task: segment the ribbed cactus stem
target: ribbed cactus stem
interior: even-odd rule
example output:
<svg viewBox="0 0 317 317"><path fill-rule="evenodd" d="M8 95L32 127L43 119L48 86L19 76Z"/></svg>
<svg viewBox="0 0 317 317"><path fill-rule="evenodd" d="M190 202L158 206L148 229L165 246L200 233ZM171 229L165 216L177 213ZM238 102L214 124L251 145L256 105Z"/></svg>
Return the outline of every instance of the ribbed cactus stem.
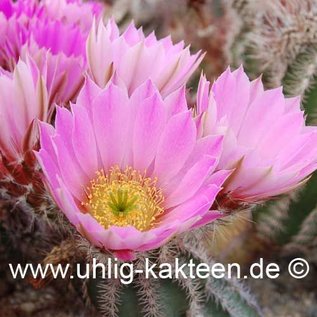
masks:
<svg viewBox="0 0 317 317"><path fill-rule="evenodd" d="M291 239L291 242L285 247L289 250L298 250L300 251L309 249L312 247L317 236L317 206L316 208L311 211L311 212L303 222L301 225L299 232Z"/></svg>
<svg viewBox="0 0 317 317"><path fill-rule="evenodd" d="M242 317L244 312L248 316L256 317L260 316L255 303L245 288L235 281L227 278L222 281L218 281L211 277L205 280L197 277L191 278L189 267L185 265L182 270L188 278L176 273L177 268L175 260L178 259L178 268L192 260L196 265L203 262L210 266L215 263L201 242L201 231L195 231L180 238L176 238L159 250L138 254L136 260L131 263L136 270L143 270L143 274L135 271L131 284L125 285L121 284L120 279L115 280L98 278L87 282L87 294L104 317L119 317L123 316L138 317L154 317L177 316L201 317L218 316ZM168 264L172 271L172 279L157 279L152 276L145 276L144 269L148 260L150 265L156 263L157 267L161 264ZM97 257L97 248L91 254ZM105 263L106 258L100 257L101 262ZM115 262L120 266L125 263ZM221 305L216 306L215 301ZM240 315L234 315L240 311Z"/></svg>
<svg viewBox="0 0 317 317"><path fill-rule="evenodd" d="M98 301L100 309L102 316L109 317L114 317L118 316L119 310L121 290L122 290L122 286L119 280L117 279L110 279L104 283L100 284L99 288L99 292Z"/></svg>
<svg viewBox="0 0 317 317"><path fill-rule="evenodd" d="M224 311L228 312L230 316L239 317L253 317L262 316L259 308L255 300L246 287L233 276L227 276L226 273L224 277L219 279L212 276L208 277L205 284L205 293L207 297L207 304L205 307L205 313L210 314L211 310L216 309L209 302L215 302L222 307ZM211 268L216 262L208 254L200 241L202 239L196 239L192 237L185 245L191 253L193 257L197 259L201 262L208 264Z"/></svg>
<svg viewBox="0 0 317 317"><path fill-rule="evenodd" d="M293 95L303 95L306 90L310 85L312 76L315 72L315 50L317 25L316 27L317 6L316 1L310 0L305 1L297 0L290 0L286 1L278 0L259 1L241 0L233 0L233 6L245 25L242 29L245 33L244 52L244 63L251 76L256 77L263 73L263 79L267 88L273 88L279 86L284 82L285 76L292 68L293 75L289 76L290 86L287 90L287 94ZM302 76L296 76L298 72Z"/></svg>
<svg viewBox="0 0 317 317"><path fill-rule="evenodd" d="M289 218L289 208L292 202L298 199L300 190L298 189L274 202L265 207L263 206L259 207L255 212L257 228L257 233L260 238L268 240L269 239L273 241L277 239L281 232L283 231L288 218Z"/></svg>
<svg viewBox="0 0 317 317"><path fill-rule="evenodd" d="M295 60L288 68L287 72L284 77L283 82L284 91L287 95L291 96L295 96L299 95L303 97L307 94L308 90L312 87L315 81L315 77L317 73L317 45L311 45L302 50L304 51L298 55Z"/></svg>
<svg viewBox="0 0 317 317"><path fill-rule="evenodd" d="M317 203L316 189L317 179L317 175L315 172L305 185L286 196L258 208L255 212L256 231L261 240L271 245L279 246L277 250L284 251L289 255L298 253L298 251L309 254L309 250L313 247L314 241L317 234L317 213L316 209Z"/></svg>
<svg viewBox="0 0 317 317"><path fill-rule="evenodd" d="M189 304L188 316L191 317L199 316L201 315L205 300L206 300L205 296L203 292L203 287L201 281L198 280L200 279L194 278L183 278L181 275L177 281L180 286L186 293ZM179 259L180 266L186 263L188 263L188 259L187 259L183 257ZM189 275L189 270L190 269L186 268L183 270L188 277Z"/></svg>
<svg viewBox="0 0 317 317"><path fill-rule="evenodd" d="M158 290L160 286L158 281L152 278L146 278L142 273L136 277L137 296L138 294L139 302L142 307L142 312L144 315L144 317L162 317L162 307L159 298ZM145 267L145 258L141 257L137 260L136 267L137 269L141 269Z"/></svg>
<svg viewBox="0 0 317 317"><path fill-rule="evenodd" d="M248 16L248 15L250 12L250 0L232 0L232 5L235 10L242 16Z"/></svg>

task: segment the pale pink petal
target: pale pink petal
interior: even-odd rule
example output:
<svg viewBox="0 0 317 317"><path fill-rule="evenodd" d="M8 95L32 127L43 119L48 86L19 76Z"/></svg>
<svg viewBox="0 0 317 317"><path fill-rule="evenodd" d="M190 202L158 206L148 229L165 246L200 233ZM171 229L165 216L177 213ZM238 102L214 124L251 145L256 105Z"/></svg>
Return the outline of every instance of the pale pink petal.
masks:
<svg viewBox="0 0 317 317"><path fill-rule="evenodd" d="M195 146L196 134L196 129L193 121L192 121L190 112L185 112L173 116L168 122L164 131L163 132L159 142L155 162L155 166L153 174L158 176L161 183L176 175L186 161Z"/></svg>
<svg viewBox="0 0 317 317"><path fill-rule="evenodd" d="M153 161L155 157L159 141L166 122L166 113L163 102L160 100L158 95L154 95L154 96L145 100L140 106L134 122L135 125L133 135L133 142L132 146L133 150L133 165L136 169L141 171L146 170Z"/></svg>
<svg viewBox="0 0 317 317"><path fill-rule="evenodd" d="M116 165L121 166L124 162L125 155L130 145L127 143L128 139L129 116L130 112L129 105L127 97L122 90L115 86L111 85L93 101L93 124L98 148L104 169L107 170L112 166Z"/></svg>
<svg viewBox="0 0 317 317"><path fill-rule="evenodd" d="M203 184L205 180L209 175L210 171L215 167L216 159L212 157L205 155L185 174L183 178L179 180L179 184L175 187L174 191L171 191L167 197L165 203L166 208L170 208L180 204L190 198L194 196L195 194Z"/></svg>

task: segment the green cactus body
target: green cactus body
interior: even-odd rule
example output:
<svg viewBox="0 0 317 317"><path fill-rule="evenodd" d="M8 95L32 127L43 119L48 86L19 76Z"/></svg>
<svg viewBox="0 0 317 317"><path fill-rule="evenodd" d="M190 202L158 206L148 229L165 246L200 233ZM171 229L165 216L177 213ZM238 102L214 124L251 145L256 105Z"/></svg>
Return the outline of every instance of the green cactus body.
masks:
<svg viewBox="0 0 317 317"><path fill-rule="evenodd" d="M96 279L87 280L85 284L85 293L89 301L106 317L145 317L183 317L187 316L243 317L255 317L261 315L254 299L240 282L233 278L218 278L209 276L205 279L190 278L189 269L186 265L183 270L189 278L184 278L181 273L176 279L175 258L179 259L179 265L187 264L192 259L196 266L200 263L206 263L210 267L215 263L202 248L199 244L193 245L193 236L190 237L191 242L186 242L183 249L171 244L162 248L157 257L152 253L141 255L132 263L135 267L142 268L146 259L151 259L152 263L168 263L172 269L172 278L157 279L152 276L148 278L143 274L135 274L131 284L123 285L119 279L104 279L100 276ZM162 253L168 256L162 257Z"/></svg>

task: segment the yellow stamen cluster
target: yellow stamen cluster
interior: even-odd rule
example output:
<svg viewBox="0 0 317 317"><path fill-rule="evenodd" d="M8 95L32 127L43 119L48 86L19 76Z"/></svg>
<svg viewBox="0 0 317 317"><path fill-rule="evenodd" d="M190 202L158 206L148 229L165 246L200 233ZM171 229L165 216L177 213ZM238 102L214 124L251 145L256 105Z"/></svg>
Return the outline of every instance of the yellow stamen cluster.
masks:
<svg viewBox="0 0 317 317"><path fill-rule="evenodd" d="M163 206L164 198L161 189L156 187L157 179L152 179L128 166L123 172L118 166L111 168L109 172L105 174L104 171L98 171L96 179L92 180L86 191L86 201L82 203L101 225L107 229L111 226L133 226L139 230L144 231L149 229L155 225L157 218L163 211Z"/></svg>

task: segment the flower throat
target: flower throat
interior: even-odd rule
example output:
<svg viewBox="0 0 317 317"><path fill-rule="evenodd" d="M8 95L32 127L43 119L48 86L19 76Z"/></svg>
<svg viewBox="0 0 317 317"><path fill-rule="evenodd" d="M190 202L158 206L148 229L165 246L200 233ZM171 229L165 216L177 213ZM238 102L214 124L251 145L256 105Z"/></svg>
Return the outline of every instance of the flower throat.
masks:
<svg viewBox="0 0 317 317"><path fill-rule="evenodd" d="M132 226L141 231L149 230L156 222L157 217L164 211L163 205L164 199L161 189L156 186L157 179L152 179L137 171L130 167L128 167L122 172L119 167L115 166L107 173L98 170L96 178L92 180L86 191L87 200L82 203L101 225L107 229L112 226L117 226L121 227L128 226Z"/></svg>

